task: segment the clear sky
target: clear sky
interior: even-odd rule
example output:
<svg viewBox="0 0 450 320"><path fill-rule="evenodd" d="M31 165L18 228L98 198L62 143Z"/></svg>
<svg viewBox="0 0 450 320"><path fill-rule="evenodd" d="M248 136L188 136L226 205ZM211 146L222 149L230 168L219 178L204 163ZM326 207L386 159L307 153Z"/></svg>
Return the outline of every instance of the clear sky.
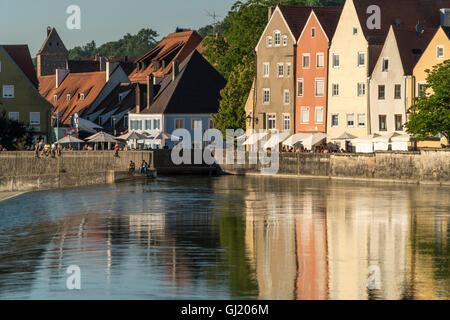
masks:
<svg viewBox="0 0 450 320"><path fill-rule="evenodd" d="M78 45L83 45L93 40L99 45L122 38L127 33L136 34L141 28L151 28L159 33L160 38L174 31L177 26L195 29L211 23L212 19L205 11L211 12L215 11L218 15L225 16L236 0L9 0L0 0L0 44L28 44L33 57L36 54L45 39L47 26L55 27L68 49ZM69 16L66 11L70 5L78 5L81 9L81 30L69 30L66 26L66 21Z"/></svg>

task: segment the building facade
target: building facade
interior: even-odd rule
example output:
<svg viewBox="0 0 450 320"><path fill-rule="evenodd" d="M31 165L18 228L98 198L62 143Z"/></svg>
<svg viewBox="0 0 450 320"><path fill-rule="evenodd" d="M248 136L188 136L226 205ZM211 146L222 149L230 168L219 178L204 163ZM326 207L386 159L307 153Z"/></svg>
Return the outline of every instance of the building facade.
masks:
<svg viewBox="0 0 450 320"><path fill-rule="evenodd" d="M55 69L68 69L68 63L69 53L60 37L57 32L55 28L47 27L47 36L42 46L37 54L37 75L38 77L50 75L55 75Z"/></svg>

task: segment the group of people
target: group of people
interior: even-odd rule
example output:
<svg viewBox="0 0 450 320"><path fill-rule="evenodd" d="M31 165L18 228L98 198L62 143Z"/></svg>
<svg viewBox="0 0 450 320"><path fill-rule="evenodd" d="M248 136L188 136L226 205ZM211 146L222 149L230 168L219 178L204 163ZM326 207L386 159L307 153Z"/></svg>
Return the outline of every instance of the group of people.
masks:
<svg viewBox="0 0 450 320"><path fill-rule="evenodd" d="M1 144L0 146L0 152L5 151L6 153L7 150L5 146L4 148Z"/></svg>
<svg viewBox="0 0 450 320"><path fill-rule="evenodd" d="M147 176L149 167L148 163L144 160L143 159L140 168L140 172L141 176ZM136 165L131 159L129 166L129 174L134 174L136 169Z"/></svg>

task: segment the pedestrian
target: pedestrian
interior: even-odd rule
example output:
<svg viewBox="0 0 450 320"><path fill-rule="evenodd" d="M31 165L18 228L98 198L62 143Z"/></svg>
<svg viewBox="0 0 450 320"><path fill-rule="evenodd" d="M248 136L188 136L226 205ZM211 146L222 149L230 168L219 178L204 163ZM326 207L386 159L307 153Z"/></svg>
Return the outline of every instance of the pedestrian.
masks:
<svg viewBox="0 0 450 320"><path fill-rule="evenodd" d="M147 176L147 164L145 160L142 160L141 168L140 170L140 174L143 175Z"/></svg>
<svg viewBox="0 0 450 320"><path fill-rule="evenodd" d="M115 144L114 153L114 157L119 157L119 151L120 147L119 143L117 143Z"/></svg>
<svg viewBox="0 0 450 320"><path fill-rule="evenodd" d="M131 159L129 166L129 174L134 174L135 170L135 164Z"/></svg>

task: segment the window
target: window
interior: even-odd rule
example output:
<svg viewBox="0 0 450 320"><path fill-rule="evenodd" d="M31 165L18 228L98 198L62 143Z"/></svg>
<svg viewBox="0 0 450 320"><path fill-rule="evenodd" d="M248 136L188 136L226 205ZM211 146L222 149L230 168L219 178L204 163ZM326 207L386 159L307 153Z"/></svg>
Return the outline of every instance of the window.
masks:
<svg viewBox="0 0 450 320"><path fill-rule="evenodd" d="M398 131L402 131L403 129L402 115L397 115L399 114L395 115L395 130Z"/></svg>
<svg viewBox="0 0 450 320"><path fill-rule="evenodd" d="M385 58L383 58L382 67L382 72L387 72L389 68L389 59Z"/></svg>
<svg viewBox="0 0 450 320"><path fill-rule="evenodd" d="M387 131L386 115L379 115L379 131Z"/></svg>
<svg viewBox="0 0 450 320"><path fill-rule="evenodd" d="M316 67L319 68L323 68L324 66L324 54L322 53L317 53L316 58Z"/></svg>
<svg viewBox="0 0 450 320"><path fill-rule="evenodd" d="M385 85L379 85L378 88L378 99L380 100L384 100L385 98Z"/></svg>
<svg viewBox="0 0 450 320"><path fill-rule="evenodd" d="M395 86L394 99L401 99L401 86L400 84L396 84Z"/></svg>
<svg viewBox="0 0 450 320"><path fill-rule="evenodd" d="M303 68L309 68L310 66L310 55L309 53L305 54L307 53L303 54Z"/></svg>
<svg viewBox="0 0 450 320"><path fill-rule="evenodd" d="M444 57L444 47L442 46L437 46L436 53L436 58L439 59L443 59Z"/></svg>
<svg viewBox="0 0 450 320"><path fill-rule="evenodd" d="M359 113L358 116L357 120L358 122L358 127L363 128L365 127L365 113Z"/></svg>
<svg viewBox="0 0 450 320"><path fill-rule="evenodd" d="M323 124L323 112L324 108L322 107L315 107L315 123L318 124Z"/></svg>
<svg viewBox="0 0 450 320"><path fill-rule="evenodd" d="M331 127L338 127L339 123L339 115L337 114L332 114L331 117Z"/></svg>
<svg viewBox="0 0 450 320"><path fill-rule="evenodd" d="M175 119L175 129L179 129L184 128L184 119Z"/></svg>
<svg viewBox="0 0 450 320"><path fill-rule="evenodd" d="M30 112L30 124L31 126L40 125L40 112Z"/></svg>
<svg viewBox="0 0 450 320"><path fill-rule="evenodd" d="M311 28L311 37L314 38L316 33L316 29L315 28Z"/></svg>
<svg viewBox="0 0 450 320"><path fill-rule="evenodd" d="M144 123L144 130L151 130L151 120L145 120Z"/></svg>
<svg viewBox="0 0 450 320"><path fill-rule="evenodd" d="M19 121L19 112L9 112L8 115L9 120L14 121Z"/></svg>
<svg viewBox="0 0 450 320"><path fill-rule="evenodd" d="M267 63L263 63L263 77L267 78L269 77L270 69L270 63L266 62Z"/></svg>
<svg viewBox="0 0 450 320"><path fill-rule="evenodd" d="M266 43L267 47L272 47L273 40L272 36L268 36L267 39Z"/></svg>
<svg viewBox="0 0 450 320"><path fill-rule="evenodd" d="M283 114L283 131L289 131L290 129L290 114Z"/></svg>
<svg viewBox="0 0 450 320"><path fill-rule="evenodd" d="M320 97L324 96L324 79L316 79L315 82L315 95L316 97Z"/></svg>
<svg viewBox="0 0 450 320"><path fill-rule="evenodd" d="M301 122L302 124L306 124L309 123L309 107L301 107Z"/></svg>
<svg viewBox="0 0 450 320"><path fill-rule="evenodd" d="M332 57L333 57L333 68L337 68L340 67L340 55L335 53L334 53Z"/></svg>
<svg viewBox="0 0 450 320"><path fill-rule="evenodd" d="M266 104L270 103L270 89L263 89L263 103Z"/></svg>
<svg viewBox="0 0 450 320"><path fill-rule="evenodd" d="M284 64L282 63L278 63L278 75L279 79L280 77L284 77Z"/></svg>
<svg viewBox="0 0 450 320"><path fill-rule="evenodd" d="M359 52L358 55L358 67L366 66L365 65L365 53L363 52Z"/></svg>
<svg viewBox="0 0 450 320"><path fill-rule="evenodd" d="M53 102L57 102L58 96L59 95L54 95L53 100L55 101Z"/></svg>
<svg viewBox="0 0 450 320"><path fill-rule="evenodd" d="M267 114L267 129L272 130L270 129L275 129L276 127L276 115L274 114Z"/></svg>
<svg viewBox="0 0 450 320"><path fill-rule="evenodd" d="M85 100L85 96L84 93L81 93L80 96L80 100L83 101Z"/></svg>
<svg viewBox="0 0 450 320"><path fill-rule="evenodd" d="M347 127L352 128L354 127L354 114L352 113L348 113L347 116Z"/></svg>
<svg viewBox="0 0 450 320"><path fill-rule="evenodd" d="M199 119L192 119L191 122L191 129L200 129L202 126L202 121Z"/></svg>
<svg viewBox="0 0 450 320"><path fill-rule="evenodd" d="M339 96L339 84L333 83L332 86L332 96Z"/></svg>
<svg viewBox="0 0 450 320"><path fill-rule="evenodd" d="M288 42L288 38L285 34L282 38L283 44L283 46L287 46Z"/></svg>
<svg viewBox="0 0 450 320"><path fill-rule="evenodd" d="M156 119L155 121L154 119L154 129L157 130L161 130L161 121L160 119Z"/></svg>
<svg viewBox="0 0 450 320"><path fill-rule="evenodd" d="M286 63L286 76L289 77L291 76L291 63Z"/></svg>
<svg viewBox="0 0 450 320"><path fill-rule="evenodd" d="M69 94L67 94L66 99L67 102L69 102L71 98L71 95Z"/></svg>
<svg viewBox="0 0 450 320"><path fill-rule="evenodd" d="M426 94L426 89L425 87L426 83L424 82L419 82L417 85L417 92L418 96L422 96Z"/></svg>
<svg viewBox="0 0 450 320"><path fill-rule="evenodd" d="M15 91L14 89L14 85L3 85L3 98L9 99L14 98Z"/></svg>
<svg viewBox="0 0 450 320"><path fill-rule="evenodd" d="M361 97L361 96L365 96L365 83L358 83L357 86L357 95Z"/></svg>
<svg viewBox="0 0 450 320"><path fill-rule="evenodd" d="M274 42L275 46L280 46L281 42L281 33L279 31L275 31L274 34Z"/></svg>
<svg viewBox="0 0 450 320"><path fill-rule="evenodd" d="M358 33L358 28L354 27L353 30L353 35L357 35Z"/></svg>
<svg viewBox="0 0 450 320"><path fill-rule="evenodd" d="M290 103L290 94L289 90L284 90L284 104L287 105Z"/></svg>
<svg viewBox="0 0 450 320"><path fill-rule="evenodd" d="M302 97L303 95L304 86L303 83L303 79L297 79L297 95L298 97Z"/></svg>

